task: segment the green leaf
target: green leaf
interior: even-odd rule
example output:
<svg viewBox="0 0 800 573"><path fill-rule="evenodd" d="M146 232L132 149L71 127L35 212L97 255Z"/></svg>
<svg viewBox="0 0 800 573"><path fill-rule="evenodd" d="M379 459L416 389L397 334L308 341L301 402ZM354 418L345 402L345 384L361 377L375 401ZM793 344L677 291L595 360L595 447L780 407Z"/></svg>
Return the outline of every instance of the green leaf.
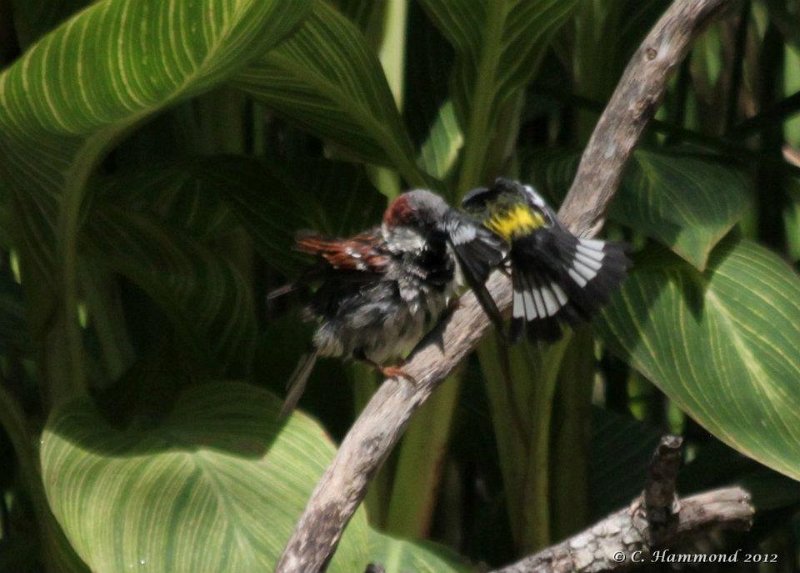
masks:
<svg viewBox="0 0 800 573"><path fill-rule="evenodd" d="M122 430L109 424L87 400L73 401L50 417L42 438L41 459L45 487L52 510L76 550L93 571L112 573L142 568L155 572L194 571L236 572L272 570L312 490L335 451L322 428L306 416L295 412L288 420L278 421L280 401L269 393L238 382L202 384L187 391L179 398L167 417L155 426ZM328 571L337 572L363 571L369 559L368 550L371 538L363 510L352 518Z"/></svg>
<svg viewBox="0 0 800 573"><path fill-rule="evenodd" d="M440 109L450 97L448 81L444 81L451 76L455 55L452 46L427 16L419 2L410 2L408 8L408 20L406 28L406 57L405 88L403 96L404 109L408 110L403 119L407 125L413 141L417 147L428 135Z"/></svg>
<svg viewBox="0 0 800 573"><path fill-rule="evenodd" d="M490 143L501 128L497 120L504 107L512 103L519 91L531 80L554 35L568 19L578 4L576 0L422 0L422 4L431 19L453 45L457 53L455 70L451 80L451 92L460 124L465 135L465 149L464 166L459 187L462 192L482 181L485 162Z"/></svg>
<svg viewBox="0 0 800 573"><path fill-rule="evenodd" d="M469 91L476 86L490 85L492 99L499 104L515 89L524 86L535 75L537 67L552 37L568 19L579 2L575 0L562 1L554 0L456 0L422 0L422 4L432 20L453 45L457 53L457 74L453 82L456 89L458 112L469 109L471 99L477 95Z"/></svg>
<svg viewBox="0 0 800 573"><path fill-rule="evenodd" d="M637 0L609 0L604 2L583 2L576 14L575 23L575 33L572 60L576 91L582 96L601 101L608 100L631 57L658 18L669 6L669 0L651 0L644 2ZM597 120L595 115L591 120L592 124Z"/></svg>
<svg viewBox="0 0 800 573"><path fill-rule="evenodd" d="M370 539L371 551L371 562L381 564L387 573L467 573L475 570L460 557L452 551L443 546L427 541L412 541L399 539L373 531Z"/></svg>
<svg viewBox="0 0 800 573"><path fill-rule="evenodd" d="M318 0L310 17L292 38L266 54L238 75L236 85L282 116L324 139L329 139L365 160L395 167L411 185L423 185L427 179L415 164L412 145L403 125L379 61L356 26L322 0Z"/></svg>
<svg viewBox="0 0 800 573"><path fill-rule="evenodd" d="M386 197L379 192L370 181L363 167L347 163L324 160L302 160L284 164L284 171L281 175L283 180L302 189L302 193L295 189L292 195L298 204L298 210L306 212L307 225L330 235L339 236L347 236L379 224L386 205ZM309 196L314 199L309 201Z"/></svg>
<svg viewBox="0 0 800 573"><path fill-rule="evenodd" d="M664 244L701 271L705 269L710 252L715 246L744 215L750 205L750 188L747 180L740 170L717 159L695 155L637 150L628 166L620 190L611 206L609 217ZM577 169L579 156L576 152L559 150L531 155L533 178L550 197L563 197Z"/></svg>
<svg viewBox="0 0 800 573"><path fill-rule="evenodd" d="M635 166L630 169L621 192L613 204L610 217L660 241L701 271L705 269L710 252L744 214L750 205L748 182L740 170L715 161L691 156L635 151Z"/></svg>
<svg viewBox="0 0 800 573"><path fill-rule="evenodd" d="M202 3L183 0L101 0L80 12L40 40L0 76L0 178L7 180L15 212L15 243L21 254L24 281L29 285L33 307L54 309L55 317L45 310L33 318L37 338L49 335L52 365L50 386L59 400L85 388L81 334L78 326L77 245L87 181L100 160L124 133L153 113L217 85L292 32L305 16L311 1L304 0L288 3L275 0L211 0Z"/></svg>
<svg viewBox="0 0 800 573"><path fill-rule="evenodd" d="M306 194L300 186L294 187L290 177L280 177L262 161L253 158L240 156L215 155L195 158L182 163L172 163L161 168L149 169L138 176L122 177L103 189L110 200L114 191L128 187L133 196L128 199L137 205L147 198L146 205L152 206L152 199L156 200L156 208L172 222L197 234L213 237L216 231L230 224L229 218L237 220L248 230L258 250L272 267L286 274L296 268L301 259L292 249L293 236L298 229L309 226L309 214L313 209L315 198L311 193Z"/></svg>
<svg viewBox="0 0 800 573"><path fill-rule="evenodd" d="M215 372L224 372L226 366L239 373L249 371L256 333L255 312L247 283L231 263L190 238L146 215L126 210L107 207L96 211L86 231L86 246L89 254L106 267L127 277L155 300L197 357Z"/></svg>
<svg viewBox="0 0 800 573"><path fill-rule="evenodd" d="M788 247L788 253L792 261L796 264L800 261L800 178L793 177L788 179L786 187L788 198L787 204L784 210L784 223L786 227L786 231Z"/></svg>
<svg viewBox="0 0 800 573"><path fill-rule="evenodd" d="M293 250L294 232L303 229L314 229L333 236L346 236L376 224L385 206L385 199L369 182L363 168L354 165L323 160L298 161L278 166L269 166L250 160L232 158L226 162L210 161L212 169L231 183L223 189L223 196L252 238L257 249L269 265L288 275L294 273L300 265L306 264L308 260Z"/></svg>
<svg viewBox="0 0 800 573"><path fill-rule="evenodd" d="M388 1L382 0L377 2L373 0L335 0L331 3L337 7L339 11L355 24L370 38L370 32L374 34L375 45L379 45L383 32L385 16Z"/></svg>
<svg viewBox="0 0 800 573"><path fill-rule="evenodd" d="M398 451L391 492L383 528L389 533L414 538L424 538L430 530L440 488L457 405L459 400L462 376L457 374L447 378L438 392L423 405L408 426Z"/></svg>
<svg viewBox="0 0 800 573"><path fill-rule="evenodd" d="M593 520L602 518L626 505L643 490L650 460L661 436L658 429L625 415L601 408L592 408L592 433L589 463L589 481L591 489L590 502Z"/></svg>
<svg viewBox="0 0 800 573"><path fill-rule="evenodd" d="M800 397L796 382L800 377L800 279L779 257L752 242L730 238L718 246L711 255L707 270L702 273L673 257L661 257L639 264L595 325L612 350L626 358L630 364L665 392L677 405L725 443L768 466L797 480L800 476Z"/></svg>
<svg viewBox="0 0 800 573"><path fill-rule="evenodd" d="M241 176L231 180L214 168L218 163L211 158L205 157L182 161L151 164L146 167L122 171L102 181L97 191L97 202L101 204L122 204L140 212L151 213L171 225L182 229L201 239L212 238L228 230L236 223L221 196L227 186L240 184Z"/></svg>
<svg viewBox="0 0 800 573"><path fill-rule="evenodd" d="M4 380L0 387L0 425L6 445L13 447L13 453L9 451L3 452L3 459L11 458L15 476L24 487L29 498L17 499L14 488L6 489L8 484L3 484L4 494L13 500L12 511L6 514L6 523L13 524L7 531L13 530L15 522L19 523L13 514L21 510L24 514L26 502L30 501L38 523L38 539L36 535L4 535L3 542L0 546L0 571L30 570L15 563L20 555L3 555L7 551L23 550L19 545L13 546L14 537L21 539L28 538L37 550L35 556L43 561L49 570L67 573L83 573L87 571L85 565L76 554L53 517L47 501L39 468L35 436L20 400L11 391ZM12 563L18 567L12 569Z"/></svg>
<svg viewBox="0 0 800 573"><path fill-rule="evenodd" d="M419 164L429 173L439 179L445 179L455 166L463 145L464 139L455 116L454 108L451 101L447 101L441 107L430 130L429 136L423 144L420 151Z"/></svg>
<svg viewBox="0 0 800 573"><path fill-rule="evenodd" d="M769 510L790 507L800 503L800 485L794 480L771 470L744 456L716 440L712 440L698 447L695 459L682 468L679 476L678 487L683 494L702 491L737 483L748 491L757 510Z"/></svg>
<svg viewBox="0 0 800 573"><path fill-rule="evenodd" d="M536 187L538 192L542 193L554 206L558 205L566 195L575 176L581 157L581 152L574 149L555 148L555 149L527 148L520 151L521 173L522 177L531 181ZM633 161L629 162L629 168Z"/></svg>
<svg viewBox="0 0 800 573"><path fill-rule="evenodd" d="M487 336L477 350L484 378L496 440L510 525L516 546L527 552L546 546L552 541L551 506L551 464L554 406L558 377L572 336L569 332L560 342L549 345L522 343L509 348L499 341L496 335Z"/></svg>

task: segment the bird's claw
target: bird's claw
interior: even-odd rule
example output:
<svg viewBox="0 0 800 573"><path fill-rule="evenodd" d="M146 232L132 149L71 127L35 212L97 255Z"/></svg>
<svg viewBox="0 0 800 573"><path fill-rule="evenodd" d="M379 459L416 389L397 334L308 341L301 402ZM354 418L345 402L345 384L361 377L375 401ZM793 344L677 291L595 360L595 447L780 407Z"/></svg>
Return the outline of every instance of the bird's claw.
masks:
<svg viewBox="0 0 800 573"><path fill-rule="evenodd" d="M403 378L415 385L417 384L416 379L404 371L402 367L398 366L385 366L380 368L381 374L386 378Z"/></svg>

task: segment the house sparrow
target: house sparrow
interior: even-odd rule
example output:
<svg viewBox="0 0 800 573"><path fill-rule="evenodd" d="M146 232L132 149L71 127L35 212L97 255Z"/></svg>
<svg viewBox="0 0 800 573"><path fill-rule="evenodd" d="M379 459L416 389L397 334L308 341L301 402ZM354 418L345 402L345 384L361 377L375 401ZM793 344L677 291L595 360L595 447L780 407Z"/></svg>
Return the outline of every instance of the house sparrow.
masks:
<svg viewBox="0 0 800 573"><path fill-rule="evenodd" d="M286 414L293 409L300 397L317 358L321 356L360 360L377 367L385 377L406 376L400 367L391 364L405 356L442 317L462 281L477 290L485 308L497 325L501 323L501 316L484 284L492 270L498 266L505 255L503 242L466 215L452 208L438 195L423 189L400 194L386 209L381 226L348 238L328 238L307 231L296 238L296 249L317 257L317 264L303 275L302 281L322 281L305 312L318 325L312 341L312 350L302 357L288 384L289 390L282 412Z"/></svg>
<svg viewBox="0 0 800 573"><path fill-rule="evenodd" d="M525 330L531 340L555 341L561 337L560 323L565 322L573 326L588 320L608 299L625 277L630 264L622 244L576 237L559 221L555 212L532 187L509 179L498 178L492 186L474 189L463 197L462 207L507 244L510 250L506 267L510 269L513 288L513 305L510 338L517 341Z"/></svg>

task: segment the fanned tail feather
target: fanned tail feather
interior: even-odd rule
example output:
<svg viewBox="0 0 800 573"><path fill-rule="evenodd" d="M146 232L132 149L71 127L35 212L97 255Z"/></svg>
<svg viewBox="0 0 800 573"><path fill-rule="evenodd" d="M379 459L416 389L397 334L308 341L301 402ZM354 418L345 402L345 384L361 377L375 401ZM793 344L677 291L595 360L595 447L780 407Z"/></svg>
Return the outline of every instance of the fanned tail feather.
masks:
<svg viewBox="0 0 800 573"><path fill-rule="evenodd" d="M536 340L540 339L550 342L558 340L562 334L558 319L566 317L565 311L569 306L569 300L560 286L546 277L543 273L532 270L517 272L515 268L512 278L513 294L512 322L510 336L512 341L518 341L523 332L527 330L529 338Z"/></svg>
<svg viewBox="0 0 800 573"><path fill-rule="evenodd" d="M530 339L552 342L559 339L562 334L560 326L562 322L574 326L587 321L607 302L611 294L624 279L630 264L624 245L591 239L579 239L562 229L550 229L545 241L541 236L517 242L512 249L513 299L511 338L517 341L525 331Z"/></svg>

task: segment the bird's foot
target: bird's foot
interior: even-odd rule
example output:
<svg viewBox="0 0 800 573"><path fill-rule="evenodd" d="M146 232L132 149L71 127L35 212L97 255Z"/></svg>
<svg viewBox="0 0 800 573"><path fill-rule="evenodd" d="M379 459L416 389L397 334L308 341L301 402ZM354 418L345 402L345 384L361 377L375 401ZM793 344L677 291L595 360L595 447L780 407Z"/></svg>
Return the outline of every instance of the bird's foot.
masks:
<svg viewBox="0 0 800 573"><path fill-rule="evenodd" d="M385 378L403 378L415 385L417 384L416 379L404 371L401 366L383 366L378 369Z"/></svg>

